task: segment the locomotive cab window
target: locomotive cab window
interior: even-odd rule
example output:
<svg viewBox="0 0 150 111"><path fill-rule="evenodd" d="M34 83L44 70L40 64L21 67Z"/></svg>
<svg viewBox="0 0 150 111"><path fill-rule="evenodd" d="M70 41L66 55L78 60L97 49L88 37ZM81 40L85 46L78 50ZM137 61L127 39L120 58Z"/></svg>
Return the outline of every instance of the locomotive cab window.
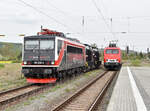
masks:
<svg viewBox="0 0 150 111"><path fill-rule="evenodd" d="M26 41L25 42L25 48L26 50L39 49L39 41L37 40L28 40Z"/></svg>
<svg viewBox="0 0 150 111"><path fill-rule="evenodd" d="M46 39L44 40L26 40L25 43L25 49L28 50L40 50L38 49L45 50L54 49L54 40L50 40Z"/></svg>
<svg viewBox="0 0 150 111"><path fill-rule="evenodd" d="M119 52L119 50L117 49L115 49L111 52L114 54L118 54Z"/></svg>
<svg viewBox="0 0 150 111"><path fill-rule="evenodd" d="M59 54L62 47L62 41L60 40L58 40L58 52L57 53Z"/></svg>
<svg viewBox="0 0 150 111"><path fill-rule="evenodd" d="M40 49L44 50L53 49L54 49L54 40L40 40Z"/></svg>
<svg viewBox="0 0 150 111"><path fill-rule="evenodd" d="M106 54L118 54L119 52L119 50L117 49L107 49L106 52Z"/></svg>

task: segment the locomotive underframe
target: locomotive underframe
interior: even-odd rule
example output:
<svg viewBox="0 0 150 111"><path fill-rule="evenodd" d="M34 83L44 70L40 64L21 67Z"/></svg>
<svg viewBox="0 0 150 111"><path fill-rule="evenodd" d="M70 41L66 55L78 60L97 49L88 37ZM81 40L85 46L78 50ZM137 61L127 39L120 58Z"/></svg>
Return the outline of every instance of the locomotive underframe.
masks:
<svg viewBox="0 0 150 111"><path fill-rule="evenodd" d="M104 65L105 68L110 69L120 69L121 65L119 62L105 62Z"/></svg>

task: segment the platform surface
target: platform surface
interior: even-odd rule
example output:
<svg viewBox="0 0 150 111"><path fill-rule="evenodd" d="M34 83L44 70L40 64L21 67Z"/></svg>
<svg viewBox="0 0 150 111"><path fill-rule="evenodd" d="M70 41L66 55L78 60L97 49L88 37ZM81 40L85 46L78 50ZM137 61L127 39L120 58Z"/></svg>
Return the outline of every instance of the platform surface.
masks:
<svg viewBox="0 0 150 111"><path fill-rule="evenodd" d="M119 75L115 86L110 100L107 109L107 111L150 111L150 67L122 67L122 68Z"/></svg>

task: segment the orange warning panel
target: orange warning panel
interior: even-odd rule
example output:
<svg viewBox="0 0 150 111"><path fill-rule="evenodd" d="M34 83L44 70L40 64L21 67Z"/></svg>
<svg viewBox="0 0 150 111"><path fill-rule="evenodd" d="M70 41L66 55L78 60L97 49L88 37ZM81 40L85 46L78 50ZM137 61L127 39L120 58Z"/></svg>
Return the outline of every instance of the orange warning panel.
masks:
<svg viewBox="0 0 150 111"><path fill-rule="evenodd" d="M55 78L49 78L43 79L31 78L27 78L27 82L32 83L55 83L57 79Z"/></svg>

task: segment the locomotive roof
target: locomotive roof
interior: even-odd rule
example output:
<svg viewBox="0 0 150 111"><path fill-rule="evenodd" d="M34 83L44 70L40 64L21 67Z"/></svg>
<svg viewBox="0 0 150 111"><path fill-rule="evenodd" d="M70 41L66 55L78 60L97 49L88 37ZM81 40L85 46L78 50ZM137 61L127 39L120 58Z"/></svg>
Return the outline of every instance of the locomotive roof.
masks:
<svg viewBox="0 0 150 111"><path fill-rule="evenodd" d="M56 39L54 38L58 37L68 40L78 43L82 44L83 46L83 44L79 42L81 41L77 40L79 39L66 37L64 36L62 37L54 35L34 35L30 36L26 36L23 38L28 39L41 38L45 38Z"/></svg>
<svg viewBox="0 0 150 111"><path fill-rule="evenodd" d="M32 36L26 36L25 38L33 39L32 38L34 39L35 38L55 38L57 36L51 35L34 35Z"/></svg>
<svg viewBox="0 0 150 111"><path fill-rule="evenodd" d="M61 36L51 35L35 35L31 36L27 36L24 38L30 38L28 39L32 38L30 39L34 38L32 39L37 38L54 38L59 37ZM66 39L80 43L80 41L79 40L75 38L71 38L63 36L60 37Z"/></svg>

